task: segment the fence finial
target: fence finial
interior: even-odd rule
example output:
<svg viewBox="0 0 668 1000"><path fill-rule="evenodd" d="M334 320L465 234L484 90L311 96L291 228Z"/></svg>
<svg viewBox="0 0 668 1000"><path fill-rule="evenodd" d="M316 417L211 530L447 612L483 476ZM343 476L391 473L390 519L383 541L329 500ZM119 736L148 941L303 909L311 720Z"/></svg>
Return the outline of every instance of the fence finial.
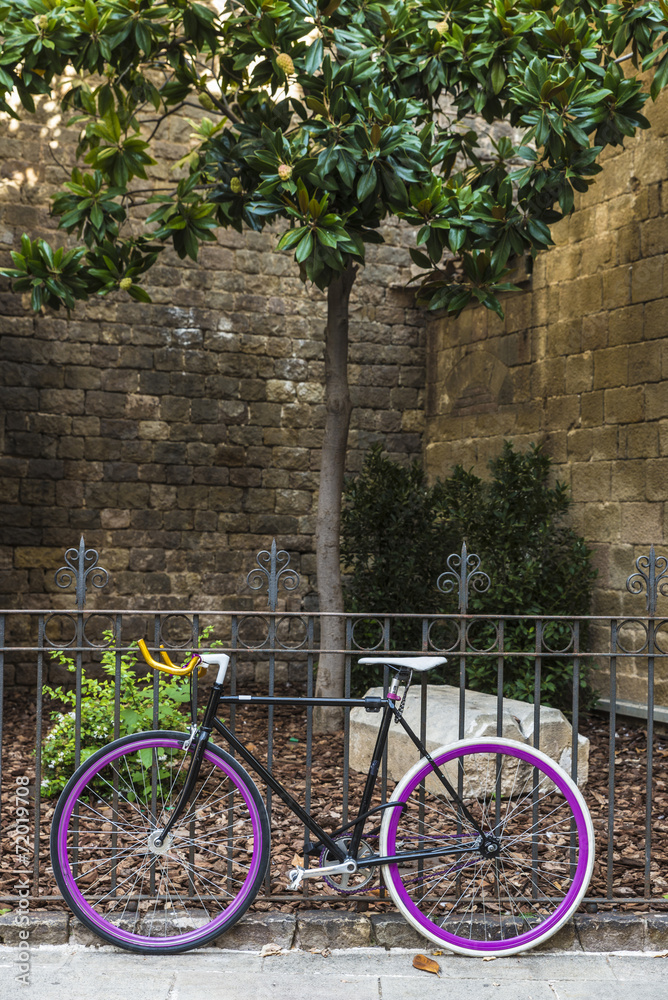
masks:
<svg viewBox="0 0 668 1000"><path fill-rule="evenodd" d="M655 617L658 595L668 596L668 580L664 580L668 572L668 559L663 556L656 556L653 544L651 545L649 556L640 556L636 561L637 572L628 577L626 583L627 590L634 595L640 594L646 587L646 602L648 617Z"/></svg>
<svg viewBox="0 0 668 1000"><path fill-rule="evenodd" d="M90 583L97 588L105 587L109 579L109 574L107 570L97 565L99 557L98 552L94 549L86 548L83 535L82 534L78 549L73 547L66 550L64 558L66 565L59 568L55 575L55 584L62 589L68 589L74 581L76 588L76 601L78 610L83 610L86 602L87 583L90 577Z"/></svg>
<svg viewBox="0 0 668 1000"><path fill-rule="evenodd" d="M280 579L286 591L292 591L298 588L300 583L299 574L293 569L289 567L290 557L286 550L277 550L276 540L273 539L270 551L262 550L256 556L258 567L254 568L247 576L247 585L254 590L261 590L266 579L268 586L268 602L271 612L276 610L278 599L278 587Z"/></svg>
<svg viewBox="0 0 668 1000"><path fill-rule="evenodd" d="M447 559L448 570L441 574L437 581L437 588L444 593L452 593L457 587L459 614L466 614L468 610L469 587L472 583L473 589L479 593L487 591L491 583L489 576L479 569L481 560L477 554L467 554L466 542L463 542L460 556L453 552Z"/></svg>

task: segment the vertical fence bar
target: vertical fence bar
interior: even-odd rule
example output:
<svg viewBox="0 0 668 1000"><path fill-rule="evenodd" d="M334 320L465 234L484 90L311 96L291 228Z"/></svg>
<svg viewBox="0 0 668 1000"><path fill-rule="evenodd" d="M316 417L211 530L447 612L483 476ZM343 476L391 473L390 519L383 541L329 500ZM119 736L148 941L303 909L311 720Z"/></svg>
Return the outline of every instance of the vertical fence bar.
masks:
<svg viewBox="0 0 668 1000"><path fill-rule="evenodd" d="M466 681L466 649L467 641L466 630L467 621L465 616L460 612L458 617L459 627L459 700L458 725L458 738L463 740L465 733L465 703ZM458 793L461 795L461 788Z"/></svg>
<svg viewBox="0 0 668 1000"><path fill-rule="evenodd" d="M235 697L237 693L237 668L238 664L237 655L237 650L239 638L238 634L239 626L237 615L233 614L231 617L231 649L232 653L230 667L230 694ZM236 705L232 702L229 707L229 728L236 736ZM229 748L229 752L234 754L233 748Z"/></svg>
<svg viewBox="0 0 668 1000"><path fill-rule="evenodd" d="M80 608L76 616L76 638L77 650L75 656L75 692L75 768L78 768L81 761L81 730L83 669L82 658L83 636L83 612Z"/></svg>
<svg viewBox="0 0 668 1000"><path fill-rule="evenodd" d="M499 651L497 659L497 709L496 732L497 736L503 736L503 709L504 687L504 645L505 641L504 628L504 622L502 619L498 624L497 638Z"/></svg>
<svg viewBox="0 0 668 1000"><path fill-rule="evenodd" d="M618 633L617 621L613 619L611 623L610 652L610 694L609 769L608 797L607 862L607 900L613 900L613 865L614 843L614 804L615 780L616 728L616 702L617 692L616 677Z"/></svg>
<svg viewBox="0 0 668 1000"><path fill-rule="evenodd" d="M152 718L153 729L157 729L159 724L159 710L160 678L158 670L152 670L152 691L153 695ZM154 618L154 642L157 650L161 645L161 626L162 624L160 615L156 614Z"/></svg>
<svg viewBox="0 0 668 1000"><path fill-rule="evenodd" d="M115 616L114 627L115 652L114 659L114 740L120 736L120 713L121 709L122 657L121 647L122 641L122 613ZM119 805L119 778L116 768L113 768L112 791L112 826L111 837L112 859L111 884L111 896L115 895L117 884L118 856L118 827Z"/></svg>
<svg viewBox="0 0 668 1000"><path fill-rule="evenodd" d="M269 653L268 696L274 696L276 631L276 599L277 579L273 574L269 581L269 603L270 607L268 637ZM271 773L273 769L274 706L269 704L267 716L267 770ZM271 787L266 787L266 801L270 824L272 820L273 799ZM267 894L270 894L271 877L269 867L265 879L265 887ZM271 568L275 574L275 558ZM275 554L275 544L273 548Z"/></svg>
<svg viewBox="0 0 668 1000"><path fill-rule="evenodd" d="M198 693L198 670L194 670L190 676L190 690L191 720L195 720L197 715ZM192 653L194 654L198 652L200 645L200 623L199 614L195 612L192 617L191 630Z"/></svg>
<svg viewBox="0 0 668 1000"><path fill-rule="evenodd" d="M2 745L3 739L4 686L5 648L6 620L5 613L0 613L0 789L2 788L3 766ZM2 838L4 825L3 821L1 799L0 797L0 860L3 854Z"/></svg>
<svg viewBox="0 0 668 1000"><path fill-rule="evenodd" d="M572 740L571 763L571 778L577 782L578 772L579 725L580 671L580 621L575 621L573 625L573 682L572 705Z"/></svg>
<svg viewBox="0 0 668 1000"><path fill-rule="evenodd" d="M233 877L234 825L234 793L228 796L227 817L227 883L228 891L232 896L236 890ZM230 695L237 696L237 649L239 638L239 624L237 615L232 614L231 619L231 630ZM230 702L229 709L229 728L236 736L236 706ZM236 751L230 746L227 751L234 756Z"/></svg>
<svg viewBox="0 0 668 1000"><path fill-rule="evenodd" d="M578 775L579 723L580 665L580 622L576 620L573 624L573 664L572 723L571 763L571 776L577 785ZM572 874L575 870L577 862L576 850L577 846L576 839L575 821L572 816L570 835L570 867Z"/></svg>
<svg viewBox="0 0 668 1000"><path fill-rule="evenodd" d="M536 749L540 749L540 718L542 675L543 629L543 623L541 619L536 619L534 677L534 735L533 744Z"/></svg>
<svg viewBox="0 0 668 1000"><path fill-rule="evenodd" d="M387 801L388 773L388 758L389 740L384 747L382 759L381 778L381 793L382 801ZM391 619L386 617L383 621L383 651L388 653L391 649ZM384 691L386 691L388 685L389 677L385 676ZM386 675L389 673L386 667ZM350 710L346 710L348 715Z"/></svg>
<svg viewBox="0 0 668 1000"><path fill-rule="evenodd" d="M644 895L647 900L651 895L650 867L651 861L653 788L652 787L653 765L654 698L655 650L655 635L656 621L653 616L647 623L648 637L647 718L646 775L645 843L644 882Z"/></svg>
<svg viewBox="0 0 668 1000"><path fill-rule="evenodd" d="M157 758L154 750L152 757L150 770L151 782L151 791L150 814L153 828L157 827ZM160 673L153 669L152 685L153 701L152 711L153 729L159 729L159 721ZM155 880L158 855L154 855L150 863L149 876L149 891L152 896L155 891ZM154 632L156 649L161 646L161 638L162 620L160 615L156 613L154 621ZM192 895L194 887L192 871L192 859L189 874L189 881ZM190 850L190 858L194 859L194 852L192 844Z"/></svg>
<svg viewBox="0 0 668 1000"><path fill-rule="evenodd" d="M38 642L40 647L37 658L36 693L36 749L35 772L34 810L33 892L35 896L39 895L40 865L41 794L41 772L42 743L43 678L43 648L45 633L44 617L40 615L39 622L39 637Z"/></svg>
<svg viewBox="0 0 668 1000"><path fill-rule="evenodd" d="M420 739L424 747L427 745L427 677L425 671L420 676ZM426 780L420 782L419 797L418 822L418 844L422 844L425 835L426 797ZM424 873L424 858L418 859L417 874L418 884L422 884Z"/></svg>
<svg viewBox="0 0 668 1000"><path fill-rule="evenodd" d="M533 744L536 749L540 749L540 719L543 641L543 623L541 619L536 619L534 681L534 729ZM538 827L538 803L539 781L537 769L533 768L532 816L533 822L532 845L532 897L537 899L538 893L537 873L538 851L538 844L536 831Z"/></svg>
<svg viewBox="0 0 668 1000"><path fill-rule="evenodd" d="M503 713L504 679L505 623L503 619L498 622L497 638L499 653L497 660L497 711L496 728L497 736L503 737ZM502 755L497 755L495 772L495 831L499 830L501 819L502 775Z"/></svg>
<svg viewBox="0 0 668 1000"><path fill-rule="evenodd" d="M306 753L304 806L307 812L311 811L312 791L312 761L313 739L313 706L309 705L306 710ZM313 644L314 636L313 619L310 615L307 620L307 670L306 697L314 697L314 665ZM305 826L303 840L304 848L305 868L310 867L310 858L306 853L310 844L310 831ZM343 786L347 786L347 770L344 762ZM308 888L308 880L304 879L302 885L302 890L305 895ZM349 671L346 664L346 683Z"/></svg>
<svg viewBox="0 0 668 1000"><path fill-rule="evenodd" d="M121 653L122 633L122 615L118 614L115 618L114 625L114 640L115 644L114 663L114 717L113 721L114 739L117 739L120 735L120 717L121 683L122 651Z"/></svg>
<svg viewBox="0 0 668 1000"><path fill-rule="evenodd" d="M344 712L344 758L343 762L344 772L344 777L349 774L349 713ZM349 782L344 779L343 786L342 815L342 826L348 822L349 802ZM348 618L345 623L346 645L347 650L353 650L355 619ZM352 668L350 654L346 660L344 696L348 697L350 692L351 674Z"/></svg>

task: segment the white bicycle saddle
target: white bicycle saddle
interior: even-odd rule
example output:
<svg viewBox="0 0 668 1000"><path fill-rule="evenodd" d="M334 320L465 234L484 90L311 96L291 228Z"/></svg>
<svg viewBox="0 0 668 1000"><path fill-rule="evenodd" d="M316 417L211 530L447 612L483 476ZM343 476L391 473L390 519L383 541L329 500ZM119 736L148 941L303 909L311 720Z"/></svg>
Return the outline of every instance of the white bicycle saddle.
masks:
<svg viewBox="0 0 668 1000"><path fill-rule="evenodd" d="M447 658L440 656L421 656L395 657L384 655L383 656L365 657L359 658L358 664L373 665L385 664L392 666L402 667L418 671L426 671L447 663Z"/></svg>

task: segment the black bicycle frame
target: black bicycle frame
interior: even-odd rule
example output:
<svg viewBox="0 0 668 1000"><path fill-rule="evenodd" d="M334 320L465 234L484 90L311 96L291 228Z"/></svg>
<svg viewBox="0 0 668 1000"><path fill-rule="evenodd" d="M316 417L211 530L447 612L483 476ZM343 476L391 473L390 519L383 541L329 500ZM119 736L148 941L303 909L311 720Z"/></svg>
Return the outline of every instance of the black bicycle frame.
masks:
<svg viewBox="0 0 668 1000"><path fill-rule="evenodd" d="M279 797L317 839L307 853L312 853L324 846L339 861L356 856L363 834L364 824L369 816L388 808L401 808L405 804L389 802L371 809L370 807L392 718L398 721L418 750L420 756L433 763L432 759L422 742L405 721L392 700L385 697L346 698L286 697L274 696L222 695L222 686L214 683L197 738L196 747L181 796L161 834L160 844L183 813L196 782L209 738L214 728L227 743ZM238 738L215 716L220 704L247 705L268 705L287 704L303 706L362 707L368 712L383 713L357 816L332 834L328 834L317 822ZM399 861L469 853L472 845L468 842L465 846L405 852L400 855L387 856L371 855L357 861L358 867L367 867ZM440 771L436 770L436 774L455 804L471 824L480 838L481 846L490 838L480 828L451 784ZM348 849L344 849L334 838L352 827L353 831Z"/></svg>

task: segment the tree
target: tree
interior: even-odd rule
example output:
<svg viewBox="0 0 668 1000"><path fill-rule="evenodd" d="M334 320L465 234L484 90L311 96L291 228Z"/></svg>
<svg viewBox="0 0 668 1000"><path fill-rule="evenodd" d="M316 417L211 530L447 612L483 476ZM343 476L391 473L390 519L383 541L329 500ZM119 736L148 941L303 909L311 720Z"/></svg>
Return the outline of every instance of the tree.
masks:
<svg viewBox="0 0 668 1000"><path fill-rule="evenodd" d="M290 223L276 247L292 253L303 279L327 290L326 367L326 417L316 531L317 573L321 612L341 612L339 532L344 460L351 407L346 374L349 294L368 244L382 242L377 227L390 214L419 227L412 259L425 272L418 288L419 301L455 314L475 300L501 314L498 294L509 289L509 262L549 247L551 226L574 207L574 192L585 190L599 169L600 152L649 124L640 111L647 97L638 70L656 67L650 93L655 98L668 78L668 5L664 3L510 0L223 0L205 5L188 0L0 0L0 108L16 116L16 104L31 114L36 96L58 94L80 133L78 152L81 161L52 204L63 231L78 234L82 244L68 249L25 237L8 274L16 291L30 292L33 309L74 307L77 300L118 291L146 302L141 280L166 244L195 260L201 241L214 240L217 226L258 229L279 219ZM193 115L194 144L172 186L150 182L151 148L170 117ZM320 656L318 694L341 692L343 656ZM323 620L322 645L333 650L344 647L343 625L335 615ZM519 142L495 128L500 124L519 130ZM619 64L631 58L634 71L626 77Z"/></svg>

